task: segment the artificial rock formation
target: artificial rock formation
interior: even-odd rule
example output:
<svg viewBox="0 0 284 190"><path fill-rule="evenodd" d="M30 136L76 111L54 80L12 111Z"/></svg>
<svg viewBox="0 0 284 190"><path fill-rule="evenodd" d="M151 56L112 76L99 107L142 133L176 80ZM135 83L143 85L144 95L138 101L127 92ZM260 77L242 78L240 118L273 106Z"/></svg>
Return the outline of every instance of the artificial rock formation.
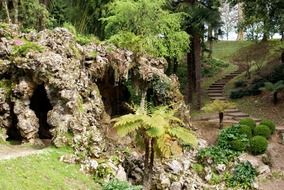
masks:
<svg viewBox="0 0 284 190"><path fill-rule="evenodd" d="M64 28L57 28L53 30L46 30L39 32L31 32L26 34L17 32L17 26L1 24L0 33L0 124L3 138L13 139L36 143L39 138L49 138L57 147L69 143L75 148L75 154L79 157L97 157L104 148L103 137L102 133L105 126L109 124L110 116L127 113L124 102L129 101L130 95L125 84L129 80L138 91L151 91L157 104L164 103L173 105L177 109L184 110L180 113L185 113L186 107L183 102L183 98L179 91L179 83L175 77L168 78L164 73L165 61L135 54L126 50L122 50L110 45L92 43L82 46L76 42L74 35Z"/></svg>

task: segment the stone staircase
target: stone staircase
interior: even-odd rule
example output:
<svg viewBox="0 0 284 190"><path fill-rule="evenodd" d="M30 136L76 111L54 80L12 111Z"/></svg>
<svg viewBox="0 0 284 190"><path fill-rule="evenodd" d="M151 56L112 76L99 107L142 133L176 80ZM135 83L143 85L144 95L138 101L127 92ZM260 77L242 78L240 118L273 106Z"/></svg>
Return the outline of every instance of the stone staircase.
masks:
<svg viewBox="0 0 284 190"><path fill-rule="evenodd" d="M238 70L236 71L226 75L222 78L216 81L212 84L209 87L207 91L208 95L208 96L212 101L217 100L227 100L227 98L224 93L224 88L227 83L234 78L242 73L240 70ZM242 112L237 108L235 107L236 108L228 109L226 110L224 114L224 122L233 123L237 123L241 119L250 117L249 114ZM216 118L209 118L208 121L217 121L220 119ZM260 122L260 119L253 118L256 122Z"/></svg>

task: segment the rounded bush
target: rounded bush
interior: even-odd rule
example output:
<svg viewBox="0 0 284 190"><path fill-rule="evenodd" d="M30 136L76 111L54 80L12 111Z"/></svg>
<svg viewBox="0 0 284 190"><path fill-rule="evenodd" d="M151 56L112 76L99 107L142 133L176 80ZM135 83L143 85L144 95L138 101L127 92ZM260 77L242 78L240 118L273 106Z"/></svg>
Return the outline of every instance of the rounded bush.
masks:
<svg viewBox="0 0 284 190"><path fill-rule="evenodd" d="M265 152L268 146L268 142L266 138L262 136L256 136L251 139L250 147L252 154L256 155L261 154Z"/></svg>
<svg viewBox="0 0 284 190"><path fill-rule="evenodd" d="M265 125L269 127L271 131L271 133L272 135L275 131L276 127L274 123L272 122L274 121L269 120L265 119L267 120L262 120L260 124L261 125Z"/></svg>
<svg viewBox="0 0 284 190"><path fill-rule="evenodd" d="M259 126L255 127L254 131L254 135L257 136L262 136L266 138L269 138L271 134L271 131L269 127L265 125L257 125Z"/></svg>
<svg viewBox="0 0 284 190"><path fill-rule="evenodd" d="M251 127L252 129L256 127L256 123L253 119L249 118L243 118L245 119L241 119L239 122L240 125L245 125Z"/></svg>
<svg viewBox="0 0 284 190"><path fill-rule="evenodd" d="M248 143L244 141L240 140L234 140L232 141L231 142L231 148L236 151L242 151L246 150L247 146L248 148Z"/></svg>
<svg viewBox="0 0 284 190"><path fill-rule="evenodd" d="M241 125L240 128L240 133L242 134L244 134L248 137L246 138L251 138L252 136L252 128L249 126L245 125Z"/></svg>

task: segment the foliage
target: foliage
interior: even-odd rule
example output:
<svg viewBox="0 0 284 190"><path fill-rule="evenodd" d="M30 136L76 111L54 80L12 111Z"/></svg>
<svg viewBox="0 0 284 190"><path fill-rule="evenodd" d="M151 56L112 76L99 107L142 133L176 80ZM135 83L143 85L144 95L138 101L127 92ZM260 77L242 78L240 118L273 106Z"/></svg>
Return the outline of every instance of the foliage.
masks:
<svg viewBox="0 0 284 190"><path fill-rule="evenodd" d="M241 98L247 95L248 95L248 93L245 89L241 88L237 88L230 91L230 98L232 99L236 99Z"/></svg>
<svg viewBox="0 0 284 190"><path fill-rule="evenodd" d="M30 0L23 0L25 1L20 1L19 12L19 16L21 24L23 27L23 29L31 29L42 30L47 27L50 26L52 21L49 16L49 13L43 4L38 1Z"/></svg>
<svg viewBox="0 0 284 190"><path fill-rule="evenodd" d="M253 130L256 126L256 123L253 119L249 118L244 118L240 120L239 123L241 125L245 125L251 127Z"/></svg>
<svg viewBox="0 0 284 190"><path fill-rule="evenodd" d="M262 91L266 91L271 92L273 93L278 92L284 89L284 81L281 80L275 83L274 84L270 82L266 82L264 83L264 87L260 88Z"/></svg>
<svg viewBox="0 0 284 190"><path fill-rule="evenodd" d="M232 176L229 177L226 181L227 186L230 187L237 187L243 189L250 189L252 188L252 184L257 174L256 169L249 163L251 162L243 162L245 163L241 163L235 166Z"/></svg>
<svg viewBox="0 0 284 190"><path fill-rule="evenodd" d="M156 145L157 151L166 157L169 157L171 153L171 142L176 138L180 140L185 144L193 144L193 145L197 143L196 137L187 129L180 126L185 126L183 122L174 116L175 112L176 111L170 110L166 107L159 107L151 113L146 114L140 110L137 110L136 114L130 114L122 116L118 118L112 120L116 122L114 126L119 136L123 137L129 133L136 132L142 135L141 132L150 138L156 139Z"/></svg>
<svg viewBox="0 0 284 190"><path fill-rule="evenodd" d="M204 166L200 164L196 163L192 165L192 167L193 171L194 171L200 176L204 176L205 173Z"/></svg>
<svg viewBox="0 0 284 190"><path fill-rule="evenodd" d="M156 1L146 0L140 0L136 1L132 0L116 0L109 5L110 14L105 18L103 20L106 24L105 30L108 37L111 42L120 47L127 47L136 52L147 53L154 56L174 58L174 57L181 58L188 49L188 41L189 39L187 33L181 30L182 15L177 13L172 13L165 9L165 1L163 0ZM154 18L160 18L158 19L152 19Z"/></svg>
<svg viewBox="0 0 284 190"><path fill-rule="evenodd" d="M103 186L102 190L140 190L143 188L140 186L133 186L128 183L129 182L114 180L112 180L110 181Z"/></svg>
<svg viewBox="0 0 284 190"><path fill-rule="evenodd" d="M219 112L217 113L223 112L227 109L229 109L234 107L236 106L232 103L226 101L218 100L214 100L212 103L208 104L202 108L203 111L208 112Z"/></svg>
<svg viewBox="0 0 284 190"><path fill-rule="evenodd" d="M223 68L225 68L229 66L229 64L224 62L221 60L213 58L205 59L204 57L202 64L202 76L210 77L217 73L218 72Z"/></svg>
<svg viewBox="0 0 284 190"><path fill-rule="evenodd" d="M275 132L276 126L274 122L270 120L266 119L265 119L261 121L260 124L261 125L265 125L269 127L271 131L272 134Z"/></svg>
<svg viewBox="0 0 284 190"><path fill-rule="evenodd" d="M99 43L99 41L95 36L91 35L83 35L77 32L76 28L71 24L69 23L64 22L63 27L69 30L75 37L76 42L80 44L80 45L84 45L89 44L93 42Z"/></svg>
<svg viewBox="0 0 284 190"><path fill-rule="evenodd" d="M226 128L222 130L221 131L218 137L217 143L218 145L219 146L223 148L228 148L228 149L232 148L231 146L231 142L235 140L239 140L240 141L249 143L247 135L240 132L240 125L233 125L232 127Z"/></svg>
<svg viewBox="0 0 284 190"><path fill-rule="evenodd" d="M236 151L245 151L249 145L248 141L247 139L243 140L238 139L236 140L231 141L231 149L235 150Z"/></svg>
<svg viewBox="0 0 284 190"><path fill-rule="evenodd" d="M254 135L262 136L268 139L271 135L271 131L269 127L265 125L259 125L255 127L254 131Z"/></svg>
<svg viewBox="0 0 284 190"><path fill-rule="evenodd" d="M206 164L208 160L212 160L214 164L226 164L231 161L239 155L239 153L233 150L228 149L220 147L221 146L211 146L213 147L209 147L199 150L197 154L197 158L200 163Z"/></svg>
<svg viewBox="0 0 284 190"><path fill-rule="evenodd" d="M27 53L32 51L37 52L43 52L44 48L38 44L31 42L25 42L21 45L18 45L13 47L12 55L15 56L25 56Z"/></svg>
<svg viewBox="0 0 284 190"><path fill-rule="evenodd" d="M246 81L242 80L237 80L234 84L235 88L245 87L246 85Z"/></svg>
<svg viewBox="0 0 284 190"><path fill-rule="evenodd" d="M261 136L256 136L252 138L250 144L250 149L252 153L256 155L261 154L265 152L268 146L268 142L265 137Z"/></svg>
<svg viewBox="0 0 284 190"><path fill-rule="evenodd" d="M244 134L248 137L246 138L251 138L252 136L252 127L245 125L240 125L240 129L239 130L241 134Z"/></svg>

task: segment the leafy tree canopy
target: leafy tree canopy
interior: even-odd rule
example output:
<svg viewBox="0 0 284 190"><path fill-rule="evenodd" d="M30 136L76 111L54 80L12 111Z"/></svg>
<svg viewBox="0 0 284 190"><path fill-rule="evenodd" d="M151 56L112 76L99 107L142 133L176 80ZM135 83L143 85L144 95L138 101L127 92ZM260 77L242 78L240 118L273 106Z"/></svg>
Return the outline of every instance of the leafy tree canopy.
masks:
<svg viewBox="0 0 284 190"><path fill-rule="evenodd" d="M188 45L189 37L187 33L181 30L181 24L183 17L181 13L173 13L164 9L166 2L165 0L159 0L155 1L147 0L116 0L109 5L110 14L106 18L102 19L107 23L105 28L106 34L110 41L123 48L129 48L136 52L144 53L148 53L154 56L167 57L176 57L181 58L188 49Z"/></svg>

